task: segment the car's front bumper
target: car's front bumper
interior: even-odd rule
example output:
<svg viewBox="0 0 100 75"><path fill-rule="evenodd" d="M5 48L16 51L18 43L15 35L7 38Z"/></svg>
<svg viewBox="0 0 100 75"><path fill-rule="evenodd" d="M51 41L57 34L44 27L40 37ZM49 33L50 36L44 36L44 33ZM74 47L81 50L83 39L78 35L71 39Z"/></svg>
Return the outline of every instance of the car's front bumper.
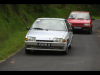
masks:
<svg viewBox="0 0 100 75"><path fill-rule="evenodd" d="M30 50L41 50L54 51L65 51L67 46L67 43L65 42L43 42L35 41L37 42L29 41L25 41L25 49ZM40 43L44 44L42 43L46 44L50 44L50 46L38 46L38 43Z"/></svg>

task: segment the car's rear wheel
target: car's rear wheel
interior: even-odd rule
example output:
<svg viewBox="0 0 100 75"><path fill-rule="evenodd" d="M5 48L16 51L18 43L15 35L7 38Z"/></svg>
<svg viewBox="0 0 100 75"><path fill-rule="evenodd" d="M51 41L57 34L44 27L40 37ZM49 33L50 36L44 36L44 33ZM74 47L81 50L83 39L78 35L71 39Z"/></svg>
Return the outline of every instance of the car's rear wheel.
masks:
<svg viewBox="0 0 100 75"><path fill-rule="evenodd" d="M25 49L25 53L28 54L32 53L31 52L31 50L29 50Z"/></svg>

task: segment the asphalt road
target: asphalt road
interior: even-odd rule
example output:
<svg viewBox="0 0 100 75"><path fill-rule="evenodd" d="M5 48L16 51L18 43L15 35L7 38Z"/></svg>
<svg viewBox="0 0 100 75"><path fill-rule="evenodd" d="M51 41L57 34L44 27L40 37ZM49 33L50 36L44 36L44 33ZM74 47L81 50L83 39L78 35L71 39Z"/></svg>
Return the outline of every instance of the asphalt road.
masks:
<svg viewBox="0 0 100 75"><path fill-rule="evenodd" d="M0 71L100 71L100 33L99 35L97 31L100 27L100 20L96 20L94 21L93 22L93 32L92 34L88 34L83 32L75 32L73 38L72 45L72 47L73 48L69 49L69 53L66 55L64 55L59 52L43 51L38 51L32 52L32 54L27 55L26 53L25 55L24 48L9 58L5 61L1 63L0 64Z"/></svg>

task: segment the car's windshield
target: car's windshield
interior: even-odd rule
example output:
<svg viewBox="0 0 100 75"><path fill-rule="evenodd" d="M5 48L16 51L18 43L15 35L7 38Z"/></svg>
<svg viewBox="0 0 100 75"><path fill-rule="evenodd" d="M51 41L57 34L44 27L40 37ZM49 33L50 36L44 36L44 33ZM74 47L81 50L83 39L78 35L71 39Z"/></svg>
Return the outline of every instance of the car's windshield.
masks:
<svg viewBox="0 0 100 75"><path fill-rule="evenodd" d="M42 29L53 30L61 30L65 31L66 29L65 25L66 27L64 20L52 19L37 19L32 26L32 29L37 29L44 30Z"/></svg>
<svg viewBox="0 0 100 75"><path fill-rule="evenodd" d="M90 20L90 18L89 13L79 12L72 12L69 17L69 19L79 19Z"/></svg>

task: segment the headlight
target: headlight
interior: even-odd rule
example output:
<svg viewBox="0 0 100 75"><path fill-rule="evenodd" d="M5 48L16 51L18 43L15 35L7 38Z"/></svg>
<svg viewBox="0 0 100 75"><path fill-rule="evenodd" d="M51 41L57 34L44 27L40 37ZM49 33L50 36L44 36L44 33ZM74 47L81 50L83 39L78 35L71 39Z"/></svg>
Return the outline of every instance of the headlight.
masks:
<svg viewBox="0 0 100 75"><path fill-rule="evenodd" d="M61 38L55 38L57 37L53 38L53 41L56 42L65 42L65 39Z"/></svg>
<svg viewBox="0 0 100 75"><path fill-rule="evenodd" d="M70 22L69 25L72 25Z"/></svg>
<svg viewBox="0 0 100 75"><path fill-rule="evenodd" d="M28 36L26 41L36 41L36 37L32 37Z"/></svg>
<svg viewBox="0 0 100 75"><path fill-rule="evenodd" d="M90 26L90 24L84 24L84 26Z"/></svg>

